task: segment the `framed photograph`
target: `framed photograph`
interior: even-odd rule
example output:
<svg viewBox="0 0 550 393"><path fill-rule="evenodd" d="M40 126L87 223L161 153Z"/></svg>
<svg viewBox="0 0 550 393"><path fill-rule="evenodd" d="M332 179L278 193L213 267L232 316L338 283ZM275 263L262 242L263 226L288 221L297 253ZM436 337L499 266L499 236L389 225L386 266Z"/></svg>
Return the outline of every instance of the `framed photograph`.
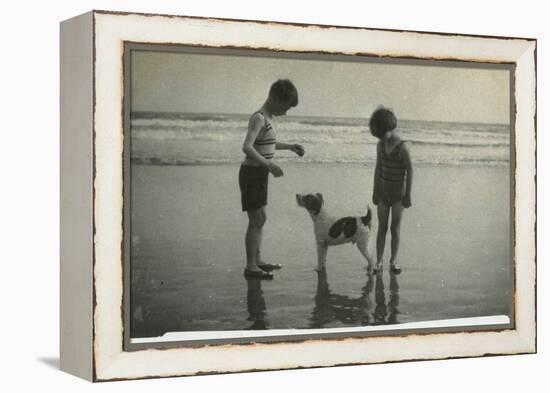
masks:
<svg viewBox="0 0 550 393"><path fill-rule="evenodd" d="M536 199L536 39L493 37L159 15L129 14L94 11L61 23L61 368L91 381L96 381L496 355L536 352Z"/></svg>

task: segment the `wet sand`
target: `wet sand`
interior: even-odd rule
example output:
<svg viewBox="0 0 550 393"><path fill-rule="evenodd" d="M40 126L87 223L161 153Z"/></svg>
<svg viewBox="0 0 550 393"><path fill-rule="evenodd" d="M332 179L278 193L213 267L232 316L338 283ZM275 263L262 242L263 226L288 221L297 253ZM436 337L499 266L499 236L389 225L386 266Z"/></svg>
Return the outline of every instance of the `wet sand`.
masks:
<svg viewBox="0 0 550 393"><path fill-rule="evenodd" d="M326 274L316 273L316 252L311 221L306 211L296 205L295 193L323 192L326 208L337 216L364 214L372 189L372 167L358 164L287 164L282 166L286 176L276 179L270 178L269 200L262 252L265 260L284 265L272 281L245 280L243 276L245 261L244 238L247 222L246 214L241 211L237 178L239 165L178 166L132 165L131 337L150 337L176 331L242 330L350 327L496 315L510 315L513 289L510 254L509 175L507 167L416 165L412 207L404 212L399 260L404 272L396 276L388 272L389 242L388 236L384 273L374 277L366 275L365 262L355 246L343 245L329 248ZM368 244L371 252L375 254L375 235ZM373 229L374 236L378 225L375 219Z"/></svg>

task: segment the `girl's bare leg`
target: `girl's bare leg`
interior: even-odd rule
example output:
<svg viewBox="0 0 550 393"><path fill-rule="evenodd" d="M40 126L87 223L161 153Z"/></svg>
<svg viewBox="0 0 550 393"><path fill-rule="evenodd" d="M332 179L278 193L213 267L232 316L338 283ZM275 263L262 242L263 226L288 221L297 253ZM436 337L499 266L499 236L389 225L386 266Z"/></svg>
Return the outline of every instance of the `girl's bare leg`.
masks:
<svg viewBox="0 0 550 393"><path fill-rule="evenodd" d="M398 254L400 241L400 229L402 213L404 209L400 201L393 204L391 208L391 228L390 226L391 234L391 250L390 265L392 270L400 270L399 266L394 263L396 259Z"/></svg>
<svg viewBox="0 0 550 393"><path fill-rule="evenodd" d="M247 265L247 269L253 271L257 271L261 270L257 266L263 232L263 227L266 220L266 215L264 207L253 211L248 211L249 224L248 225L245 238L245 242Z"/></svg>
<svg viewBox="0 0 550 393"><path fill-rule="evenodd" d="M385 245L386 236L388 228L389 207L380 201L377 206L378 222L377 242L376 246L377 254L377 263L374 270L377 271L381 269Z"/></svg>

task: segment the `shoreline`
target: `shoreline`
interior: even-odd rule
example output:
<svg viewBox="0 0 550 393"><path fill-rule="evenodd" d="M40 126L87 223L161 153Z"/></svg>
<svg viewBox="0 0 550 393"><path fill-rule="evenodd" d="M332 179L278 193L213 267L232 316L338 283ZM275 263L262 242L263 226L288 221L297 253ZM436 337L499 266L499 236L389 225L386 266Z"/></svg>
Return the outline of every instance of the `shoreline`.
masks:
<svg viewBox="0 0 550 393"><path fill-rule="evenodd" d="M210 162L204 161L188 161L175 159L173 160L163 160L155 158L131 158L130 165L149 166L211 166L237 166L241 164L241 161L214 161ZM447 162L437 163L433 162L417 161L412 165L429 166L452 167L471 167L475 166L490 167L506 167L510 165L510 161L492 161L488 162L478 161ZM376 161L365 160L364 162L352 161L346 161L338 162L332 161L306 162L290 159L281 159L273 161L277 163L308 166L307 165L329 166L350 165L365 166L374 165Z"/></svg>

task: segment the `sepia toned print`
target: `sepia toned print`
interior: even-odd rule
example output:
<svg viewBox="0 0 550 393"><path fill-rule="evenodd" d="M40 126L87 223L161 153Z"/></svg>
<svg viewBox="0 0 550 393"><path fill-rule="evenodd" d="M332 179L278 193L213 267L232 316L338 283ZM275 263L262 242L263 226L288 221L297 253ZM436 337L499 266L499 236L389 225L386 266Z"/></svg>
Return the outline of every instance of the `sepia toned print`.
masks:
<svg viewBox="0 0 550 393"><path fill-rule="evenodd" d="M433 327L464 325L512 326L513 288L510 235L511 112L511 70L508 66L422 61L404 63L348 57L309 58L292 54L276 57L247 52L217 54L213 51L180 48L163 51L163 47L134 46L128 52L131 59L130 114L131 247L130 334L135 343L175 341L179 338L221 338L248 335L255 338L258 330L274 330L274 336L312 333L312 328L341 333L347 329L380 332L379 325L401 325L405 331L433 320ZM326 269L318 268L318 227L296 200L296 194L321 193L325 207L335 218L364 216L370 208L368 251L378 261L376 249L380 210L372 201L378 139L369 130L370 115L380 106L390 107L397 117L396 130L408 148L415 170L411 207L405 211L400 230L401 246L394 265L392 260L395 212L388 217L386 246L377 272L355 248L355 240L324 251ZM282 168L284 176L265 175L269 184L266 205L260 208L265 216L261 261L277 268L247 275L244 241L248 215L240 210L239 167L252 161L243 154L243 141L254 115L274 129L277 139L303 147L306 153L298 158L292 151L276 150L268 159ZM276 78L288 78L296 87L300 102L281 116L263 116L261 106Z"/></svg>

